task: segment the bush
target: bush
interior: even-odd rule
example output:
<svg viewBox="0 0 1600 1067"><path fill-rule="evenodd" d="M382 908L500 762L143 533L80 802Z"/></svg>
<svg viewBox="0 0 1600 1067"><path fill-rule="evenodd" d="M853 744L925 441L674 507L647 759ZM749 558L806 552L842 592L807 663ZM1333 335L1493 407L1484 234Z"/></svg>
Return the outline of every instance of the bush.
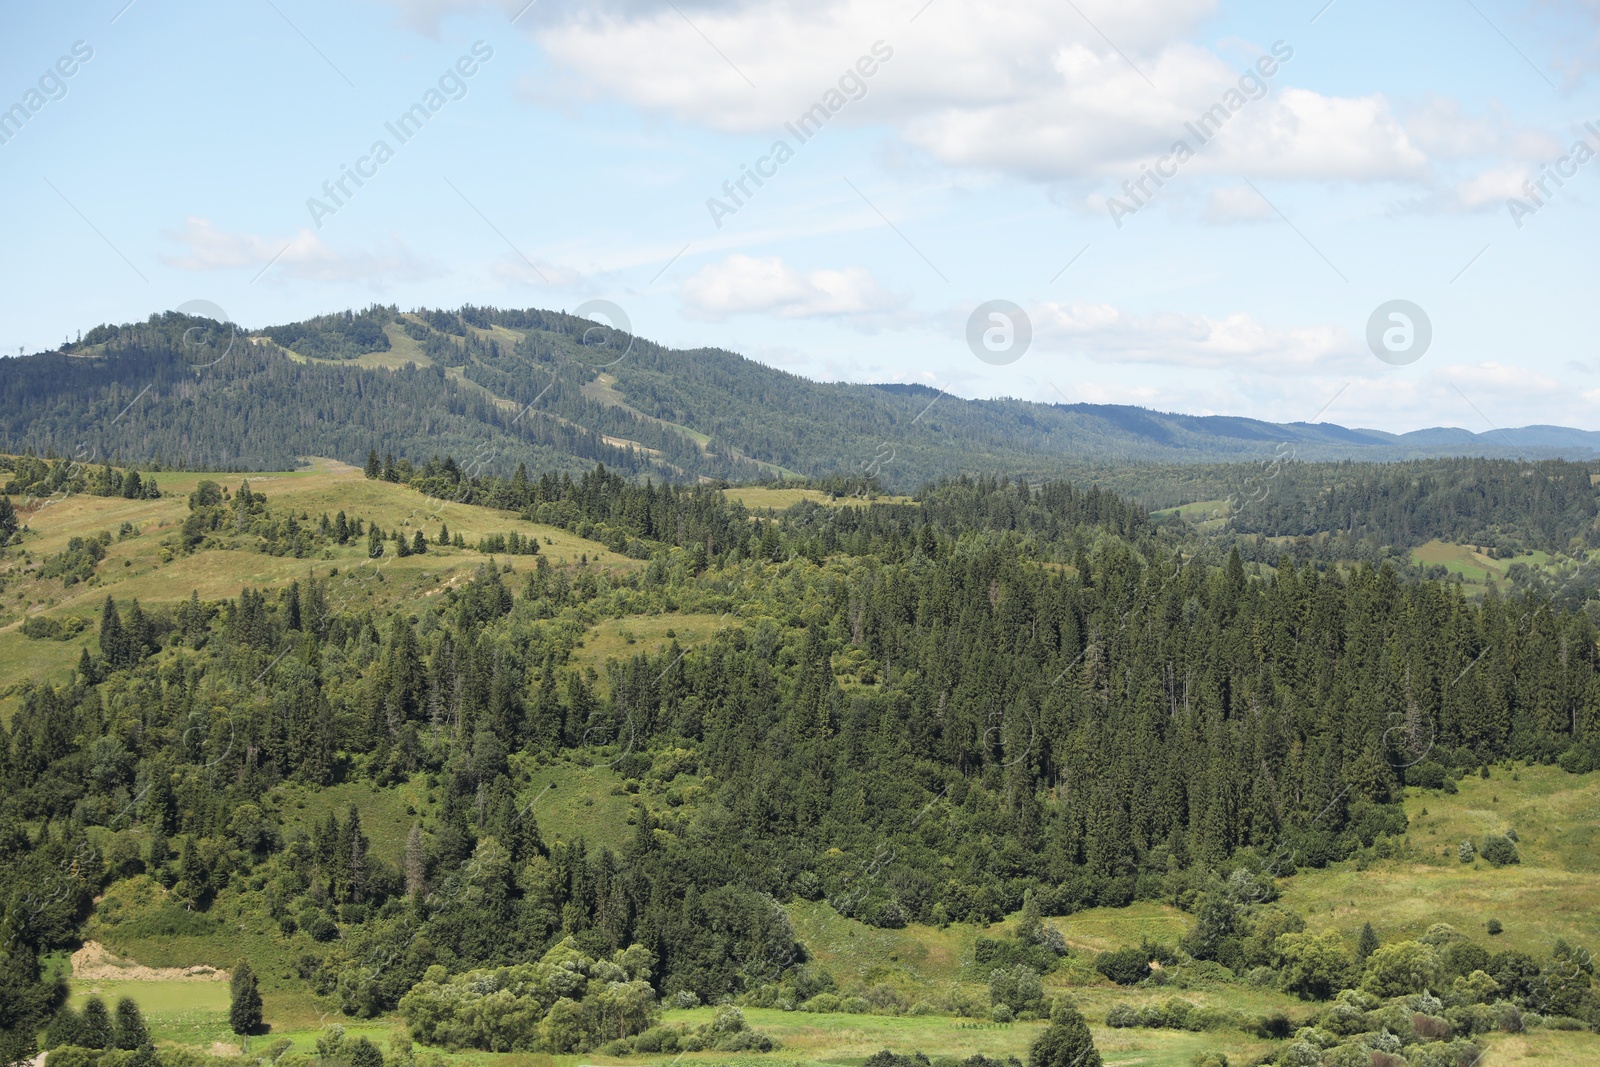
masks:
<svg viewBox="0 0 1600 1067"><path fill-rule="evenodd" d="M1139 1025L1139 1012L1130 1005L1123 1003L1115 1003L1107 1010L1106 1025L1112 1028L1131 1028Z"/></svg>
<svg viewBox="0 0 1600 1067"><path fill-rule="evenodd" d="M993 1005L1005 1004L1013 1013L1036 1009L1042 1002L1043 990L1040 975L1030 967L1020 964L1010 968L993 972L990 981L990 998Z"/></svg>
<svg viewBox="0 0 1600 1067"><path fill-rule="evenodd" d="M1520 855L1514 842L1507 836L1500 834L1492 834L1485 837L1479 847L1479 851L1484 859L1496 867L1520 863Z"/></svg>
<svg viewBox="0 0 1600 1067"><path fill-rule="evenodd" d="M1095 959L1095 969L1105 977L1119 985L1133 985L1149 976L1151 972L1148 958L1142 950L1137 948L1128 948L1100 953Z"/></svg>
<svg viewBox="0 0 1600 1067"><path fill-rule="evenodd" d="M1438 956L1432 947L1416 941L1403 941L1381 946L1369 957L1362 983L1363 988L1377 996L1386 998L1422 992L1438 984L1442 972Z"/></svg>
<svg viewBox="0 0 1600 1067"><path fill-rule="evenodd" d="M802 1008L804 1011L820 1013L831 1013L839 1011L841 1002L837 995L830 993L820 993L805 1002Z"/></svg>

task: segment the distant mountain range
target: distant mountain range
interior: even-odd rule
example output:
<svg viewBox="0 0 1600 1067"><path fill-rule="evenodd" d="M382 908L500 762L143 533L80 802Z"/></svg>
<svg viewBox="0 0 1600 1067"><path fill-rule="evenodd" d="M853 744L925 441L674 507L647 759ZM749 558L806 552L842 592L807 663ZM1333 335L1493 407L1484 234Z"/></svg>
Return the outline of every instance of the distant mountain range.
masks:
<svg viewBox="0 0 1600 1067"><path fill-rule="evenodd" d="M255 331L169 312L137 324L98 327L62 350L0 360L0 451L227 469L284 469L314 455L361 463L370 448L414 459L450 454L487 469L576 470L601 462L630 475L678 480L875 474L887 487L904 488L963 472L1035 477L1134 464L1183 465L1257 461L1292 454L1296 459L1386 461L1454 456L1594 459L1600 456L1600 432L1542 425L1480 433L1438 427L1399 434L1320 423L1277 424L1245 418L1162 413L1130 406L963 399L920 385L818 383L719 349L672 350L560 312L466 307L453 311L375 307Z"/></svg>

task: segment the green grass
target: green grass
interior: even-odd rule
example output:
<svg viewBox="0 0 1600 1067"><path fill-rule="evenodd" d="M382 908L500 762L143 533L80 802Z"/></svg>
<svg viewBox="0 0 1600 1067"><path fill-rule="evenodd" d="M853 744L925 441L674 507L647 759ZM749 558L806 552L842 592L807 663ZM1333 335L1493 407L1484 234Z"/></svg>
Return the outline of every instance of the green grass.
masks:
<svg viewBox="0 0 1600 1067"><path fill-rule="evenodd" d="M1358 872L1350 864L1299 874L1285 881L1284 904L1305 916L1312 929L1334 927L1353 940L1363 922L1370 921L1385 942L1420 935L1434 922L1446 922L1489 946L1515 948L1542 958L1557 937L1589 946L1600 945L1600 839L1595 820L1600 813L1600 774L1575 776L1551 767L1525 767L1512 772L1496 768L1488 781L1471 775L1460 782L1458 794L1410 789L1404 803L1411 822L1407 838L1427 861L1387 860ZM1509 828L1518 831L1523 863L1496 869L1480 860L1467 866L1456 859L1457 844ZM1493 939L1486 936L1483 923L1490 917L1501 919L1506 931Z"/></svg>
<svg viewBox="0 0 1600 1067"><path fill-rule="evenodd" d="M230 990L228 982L167 980L146 981L78 980L72 983L70 1003L79 1009L90 995L99 995L112 1009L121 997L130 997L138 1003L154 1041L203 1046L232 1038L228 1020Z"/></svg>
<svg viewBox="0 0 1600 1067"><path fill-rule="evenodd" d="M592 850L604 846L617 850L630 840L635 830L630 820L634 805L631 795L613 792L621 787L624 778L606 763L623 754L620 750L597 758L597 765L589 767L565 760L531 769L532 786L519 798L520 805L528 805L527 814L535 820L544 841L549 844L557 840L572 841L581 836Z"/></svg>
<svg viewBox="0 0 1600 1067"><path fill-rule="evenodd" d="M915 504L913 498L906 496L880 496L871 500L854 497L835 498L820 490L793 487L787 488L759 486L731 487L722 491L726 497L753 511L775 510L781 511L804 501L809 501L825 506L858 506L862 504Z"/></svg>
<svg viewBox="0 0 1600 1067"><path fill-rule="evenodd" d="M310 833L315 825L325 822L329 813L336 813L342 822L352 803L360 813L362 828L369 840L371 852L402 869L405 842L418 811L425 810L427 803L426 788L421 776L395 788L379 789L366 782L345 783L319 789L292 782L283 783L277 794L282 800L284 829L295 828Z"/></svg>
<svg viewBox="0 0 1600 1067"><path fill-rule="evenodd" d="M582 647L574 651L573 665L589 665L600 671L605 662L612 659L625 659L637 654L657 655L667 650L675 639L682 649L701 644L711 639L721 628L738 624L733 616L723 617L710 614L664 614L645 616L631 616L601 622L584 634Z"/></svg>
<svg viewBox="0 0 1600 1067"><path fill-rule="evenodd" d="M105 597L137 598L146 605L174 604L195 590L203 600L234 598L245 586L275 590L312 573L326 579L336 567L342 574L330 583L330 597L375 608L437 595L465 581L488 558L475 550L431 547L427 554L369 562L364 542L328 548L312 560L267 555L248 548L204 550L163 562L164 540L174 535L188 514L187 497L202 478L210 478L236 491L244 475L156 474L164 495L160 500L141 501L78 495L59 500L26 516L30 531L22 547L37 562L63 549L70 538L118 530L124 521L140 527L139 536L112 542L90 581L70 585L34 577L15 548L0 564L6 580L0 595L0 687L24 680L64 682L84 647L94 641L95 625L71 641L29 640L18 631L27 615L79 616L96 623ZM357 468L321 458L302 471L249 474L252 490L268 495L269 512L332 516L341 510L389 529L422 530L430 542L436 539L441 521L473 547L482 535L515 531L539 541L541 553L553 563L580 561L609 570L633 570L645 565L559 528L524 521L512 512L431 499L398 484L367 480ZM498 557L523 574L536 565L531 556ZM16 711L16 697L0 697L0 723Z"/></svg>
<svg viewBox="0 0 1600 1067"><path fill-rule="evenodd" d="M959 980L962 961L971 959L973 943L982 929L963 923L941 928L913 924L898 930L876 928L839 915L827 902L820 902L791 904L787 909L799 939L819 964L827 969L841 985L852 986L890 982L909 995L945 987Z"/></svg>
<svg viewBox="0 0 1600 1067"><path fill-rule="evenodd" d="M1174 945L1194 922L1190 915L1170 906L1151 902L1138 902L1124 908L1096 908L1083 911L1064 918L1051 920L1052 924L1059 927L1073 951L1090 954L1138 945L1145 940Z"/></svg>

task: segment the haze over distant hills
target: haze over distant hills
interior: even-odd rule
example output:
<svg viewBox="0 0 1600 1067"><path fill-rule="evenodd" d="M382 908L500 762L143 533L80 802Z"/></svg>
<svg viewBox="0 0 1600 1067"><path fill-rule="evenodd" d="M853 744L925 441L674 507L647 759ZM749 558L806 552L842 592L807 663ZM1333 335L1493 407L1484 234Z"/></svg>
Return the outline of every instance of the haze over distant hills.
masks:
<svg viewBox="0 0 1600 1067"><path fill-rule="evenodd" d="M1322 423L1277 424L1245 418L1164 413L1128 406L963 399L925 386L815 382L720 349L672 350L560 312L466 307L453 311L400 312L379 306L256 331L168 312L139 324L97 327L63 350L0 360L0 450L210 468L285 469L314 454L360 463L372 447L415 458L448 453L491 469L577 470L600 462L634 476L744 480L781 475L875 474L889 487L904 488L963 472L1034 476L1126 464L1196 464L1278 459L1386 461L1451 456L1591 459L1600 456L1600 432L1548 425L1481 432L1439 426L1401 434Z"/></svg>

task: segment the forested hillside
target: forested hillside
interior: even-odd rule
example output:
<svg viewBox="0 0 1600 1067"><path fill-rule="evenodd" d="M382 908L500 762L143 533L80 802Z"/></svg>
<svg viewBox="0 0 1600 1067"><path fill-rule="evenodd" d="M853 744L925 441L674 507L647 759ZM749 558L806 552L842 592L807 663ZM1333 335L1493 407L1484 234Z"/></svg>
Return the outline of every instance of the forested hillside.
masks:
<svg viewBox="0 0 1600 1067"><path fill-rule="evenodd" d="M1538 427L1479 435L1458 431L1397 435L1322 424L1277 425L1248 419L1168 415L1129 407L965 400L929 387L811 382L719 349L675 350L560 312L472 307L408 312L376 306L246 333L241 327L170 313L136 324L99 326L57 352L0 360L0 450L196 469L287 469L312 454L358 463L372 446L402 455L455 454L462 462L506 474L517 465L578 473L598 460L628 475L678 481L702 477L739 481L778 476L871 476L899 490L960 473L1054 478L1133 462L1180 464L1284 458L1391 460L1422 456L1476 455L1593 458L1600 450L1596 435Z"/></svg>
<svg viewBox="0 0 1600 1067"><path fill-rule="evenodd" d="M734 1001L757 1010L838 998L790 915L808 901L877 930L991 923L1022 910L1020 932L975 956L1000 1018L1049 1016L1037 983L1071 954L1037 922L1095 907L1164 902L1194 914L1183 940L1094 961L1110 982L1146 982L1152 962L1322 1000L1360 982L1321 1022L1333 1036L1370 1030L1386 1002L1438 987L1444 943L1367 957L1302 931L1271 908L1275 878L1361 857L1411 856L1403 788L1441 786L1512 758L1585 771L1600 763L1600 649L1591 619L1535 600L1467 599L1455 585L1403 579L1388 567L1259 567L1104 490L966 478L927 487L914 502L812 501L757 517L714 488L640 485L607 470L468 481L459 459L409 463L372 456L344 499L415 501L401 524L373 504L320 516L232 479L161 476L186 490L180 517L117 535L160 542L156 579L194 559L292 561L294 579L207 597L160 579L161 597L118 596L118 571L80 542L98 608L75 668L60 678L19 681L0 759L0 852L8 949L1 993L15 1055L58 1002L38 960L94 928L101 936L207 938L234 915L255 925L240 949L276 961L269 979L307 989L356 1018L399 1011L420 1041L485 1049L635 1051L632 1040L757 1052L771 1042L730 1019L664 1034L660 1006ZM1474 1034L1473 1004L1599 1019L1589 979L1567 978L1570 948L1469 966L1494 983L1451 1002L1451 1033ZM48 583L31 524L9 556L6 586L42 598ZM302 816L295 804L350 786L394 801L382 832L350 802ZM463 539L441 517L466 495L509 534ZM587 795L595 818L552 806L580 770L616 785ZM78 640L45 600L35 643ZM108 471L104 499L151 508L126 494L128 474ZM925 990L928 1011L969 1014L969 1001ZM557 535L593 546L551 562ZM870 1003L911 1005L893 988ZM1484 840L1503 863L1517 848ZM630 649L644 626L661 641Z"/></svg>

